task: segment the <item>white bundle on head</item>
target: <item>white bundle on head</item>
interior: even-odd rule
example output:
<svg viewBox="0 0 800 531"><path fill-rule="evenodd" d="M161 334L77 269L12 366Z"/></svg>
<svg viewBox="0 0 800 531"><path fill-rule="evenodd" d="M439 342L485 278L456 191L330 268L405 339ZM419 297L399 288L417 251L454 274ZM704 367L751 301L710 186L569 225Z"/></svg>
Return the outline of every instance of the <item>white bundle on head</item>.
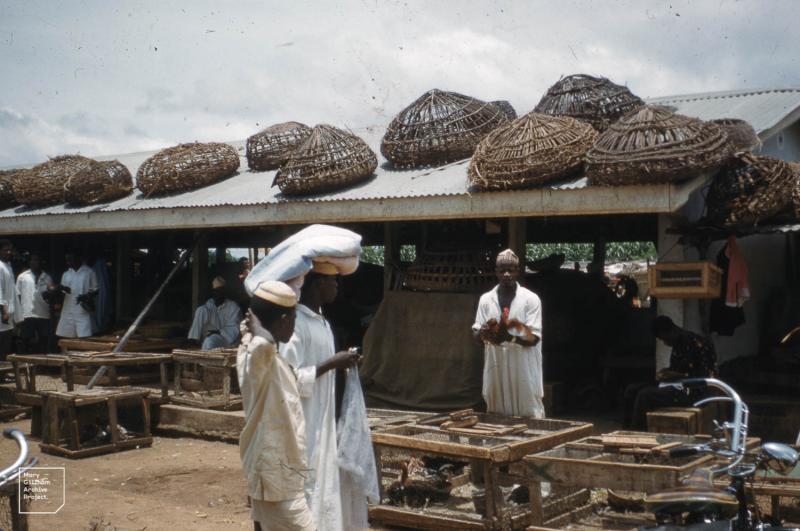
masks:
<svg viewBox="0 0 800 531"><path fill-rule="evenodd" d="M285 282L298 292L302 284L302 279L314 266L315 261L333 264L341 275L351 274L357 269L361 250L361 235L348 230L328 225L316 224L301 230L274 247L267 256L255 265L244 281L245 291L251 296L262 282L272 280Z"/></svg>

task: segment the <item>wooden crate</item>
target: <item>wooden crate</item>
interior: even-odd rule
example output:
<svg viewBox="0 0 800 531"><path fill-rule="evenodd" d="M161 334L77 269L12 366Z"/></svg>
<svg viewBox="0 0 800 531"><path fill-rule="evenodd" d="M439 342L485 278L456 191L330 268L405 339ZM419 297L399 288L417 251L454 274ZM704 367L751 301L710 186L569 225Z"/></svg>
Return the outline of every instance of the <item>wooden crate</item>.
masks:
<svg viewBox="0 0 800 531"><path fill-rule="evenodd" d="M648 270L649 286L650 284L649 294L655 298L668 299L714 299L720 297L721 289L722 270L712 263L705 261L698 262L687 262L661 263L651 266Z"/></svg>
<svg viewBox="0 0 800 531"><path fill-rule="evenodd" d="M535 485L546 482L579 487L612 489L620 491L655 492L678 486L681 478L699 466L710 464L714 456L705 455L677 458L670 458L667 452L669 448L689 444L708 443L710 436L703 435L685 435L619 431L600 436L592 436L578 441L568 442L550 450L528 456L524 459L527 469L531 492L536 490ZM533 511L531 524L541 526L544 522L543 514ZM752 448L760 442L757 438L748 438L747 447Z"/></svg>
<svg viewBox="0 0 800 531"><path fill-rule="evenodd" d="M238 378L236 374L237 349L217 349L209 351L176 349L171 353L175 363L174 378L174 393L171 400L174 403L202 409L233 411L242 409L242 401L238 386Z"/></svg>
<svg viewBox="0 0 800 531"><path fill-rule="evenodd" d="M686 435L693 435L699 433L700 429L700 421L701 409L692 407L680 408L676 407L674 408L662 408L655 411L647 412L647 422L648 432L681 434Z"/></svg>
<svg viewBox="0 0 800 531"><path fill-rule="evenodd" d="M115 348L123 335L105 335L103 336L95 336L83 338L63 338L59 340L58 344L62 352L77 351L109 352ZM185 340L185 338L150 338L141 336L135 337L127 342L123 349L124 352L169 352L173 349L179 347Z"/></svg>
<svg viewBox="0 0 800 531"><path fill-rule="evenodd" d="M372 437L379 469L382 503L370 507L370 520L386 525L422 529L524 529L530 522L530 503L510 504L505 500L512 483L524 483L524 469L520 465L521 458L530 453L553 447L564 442L581 438L591 433L592 425L587 423L549 419L536 419L479 413L475 414L483 425L515 427L521 425L523 429L515 433L493 436L443 429L441 424L451 418L447 413L413 423L372 432ZM467 463L468 476L454 488L459 493L443 504L429 504L425 509L390 505L385 494L386 488L391 482L390 472L398 456L427 455L448 457ZM556 511L571 508L570 503L581 503L580 493L562 490L543 502L540 491L530 496L538 505L541 511ZM482 484L480 498L476 499L475 484Z"/></svg>
<svg viewBox="0 0 800 531"><path fill-rule="evenodd" d="M430 418L441 416L441 413L421 412L374 408L367 408L367 415L369 426L371 431L381 431L398 426L417 423Z"/></svg>
<svg viewBox="0 0 800 531"><path fill-rule="evenodd" d="M73 458L81 458L151 445L149 390L123 388L59 392L46 391L42 393L44 404L43 422L48 426L43 432L40 447L43 452ZM94 425L99 417L102 429L107 421L110 438L106 440L93 438L89 439L85 436L86 431L94 431ZM125 427L128 433L123 433L119 426ZM122 416L126 425L120 424Z"/></svg>

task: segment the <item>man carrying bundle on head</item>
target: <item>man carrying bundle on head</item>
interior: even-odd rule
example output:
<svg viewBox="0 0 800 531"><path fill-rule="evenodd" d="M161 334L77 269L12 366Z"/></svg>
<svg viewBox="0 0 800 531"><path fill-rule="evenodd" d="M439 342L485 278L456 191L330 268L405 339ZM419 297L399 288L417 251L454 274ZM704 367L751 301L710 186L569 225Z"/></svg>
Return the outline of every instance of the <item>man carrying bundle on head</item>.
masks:
<svg viewBox="0 0 800 531"><path fill-rule="evenodd" d="M240 334L239 327L242 317L241 309L238 304L226 297L226 281L219 275L212 282L211 296L203 305L198 307L195 313L193 322L188 334L189 340L196 345L200 343L202 351L235 346L239 339Z"/></svg>
<svg viewBox="0 0 800 531"><path fill-rule="evenodd" d="M300 302L297 306L295 333L281 351L281 356L297 369L299 390L306 423L307 458L309 469L305 484L306 496L319 531L367 529L367 492L360 488L360 480L372 483L377 491L374 460L370 451L371 463L359 463L359 470L374 470L354 479L342 466L343 452L350 450L338 446L336 410L335 369L354 369L360 355L354 351L336 352L332 327L322 313L322 305L333 302L337 295L338 275L353 273L358 265L361 237L351 231L322 225L315 225L301 231L274 248L268 256L256 265L246 280L245 287L251 289L255 282L268 278L285 279L291 285L300 289ZM348 383L359 387L356 375L351 373ZM365 445L371 444L367 429Z"/></svg>
<svg viewBox="0 0 800 531"><path fill-rule="evenodd" d="M308 472L305 443L305 421L301 405L296 371L277 351L278 344L289 340L294 330L296 298L294 291L282 282L268 281L259 285L251 298L247 318L242 325L242 339L237 356L237 370L245 416L245 425L240 436L240 453L256 530L285 530L314 531L316 527L304 495L304 480Z"/></svg>
<svg viewBox="0 0 800 531"><path fill-rule="evenodd" d="M518 416L544 418L541 341L542 331L541 302L536 294L518 284L519 268L519 258L509 249L498 254L496 262L496 273L499 283L494 289L482 295L480 299L475 322L472 327L474 335L485 344L485 359L483 381L483 396L487 404L487 412Z"/></svg>

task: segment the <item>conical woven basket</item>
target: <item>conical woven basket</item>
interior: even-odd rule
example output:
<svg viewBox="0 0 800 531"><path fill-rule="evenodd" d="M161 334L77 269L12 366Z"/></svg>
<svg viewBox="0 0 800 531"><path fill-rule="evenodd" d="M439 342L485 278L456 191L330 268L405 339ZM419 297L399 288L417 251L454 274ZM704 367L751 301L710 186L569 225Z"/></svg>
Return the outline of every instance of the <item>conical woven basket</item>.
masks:
<svg viewBox="0 0 800 531"><path fill-rule="evenodd" d="M518 117L517 113L511 103L505 100L498 100L498 101L489 102L502 110L509 120L513 120Z"/></svg>
<svg viewBox="0 0 800 531"><path fill-rule="evenodd" d="M277 185L284 195L303 195L338 190L368 179L377 167L377 156L362 139L355 135L332 126L323 124L314 127L309 137L292 153L276 174L273 186Z"/></svg>
<svg viewBox="0 0 800 531"><path fill-rule="evenodd" d="M457 251L424 251L417 259L403 274L400 283L405 290L421 291L475 293L485 292L497 283L494 257L484 250L480 251L472 250L461 250Z"/></svg>
<svg viewBox="0 0 800 531"><path fill-rule="evenodd" d="M234 174L239 167L240 161L236 149L226 143L187 143L164 149L146 160L139 168L137 174L137 185L146 197L196 189L219 181Z"/></svg>
<svg viewBox="0 0 800 531"><path fill-rule="evenodd" d="M597 131L603 131L625 114L644 105L643 101L626 87L618 85L603 77L595 77L584 74L575 74L563 78L550 87L536 106L535 111L540 113L561 116L567 116L590 123Z"/></svg>
<svg viewBox="0 0 800 531"><path fill-rule="evenodd" d="M249 169L257 171L275 170L288 159L290 153L305 141L311 133L311 128L304 124L296 122L286 122L273 125L249 137L246 144L246 152Z"/></svg>
<svg viewBox="0 0 800 531"><path fill-rule="evenodd" d="M382 141L381 152L393 164L400 167L414 167L438 165L470 157L481 140L496 127L509 121L509 111L506 106L496 103L487 103L461 94L434 89L426 93L398 114L389 125Z"/></svg>
<svg viewBox="0 0 800 531"><path fill-rule="evenodd" d="M78 155L65 155L56 157L34 167L30 171L23 179L17 179L13 181L12 185L17 201L22 204L32 206L44 206L53 205L64 202L64 186L71 176L91 166L94 160Z"/></svg>
<svg viewBox="0 0 800 531"><path fill-rule="evenodd" d="M86 205L107 202L127 196L133 191L133 179L129 169L118 161L95 162L83 170L72 175L64 186L65 198L68 203L80 205Z"/></svg>
<svg viewBox="0 0 800 531"><path fill-rule="evenodd" d="M721 127L726 133L731 143L736 151L752 151L761 146L761 142L754 129L748 122L738 119L718 119L710 121Z"/></svg>
<svg viewBox="0 0 800 531"><path fill-rule="evenodd" d="M0 170L0 209L6 209L15 206L19 204L14 193L13 184L17 179L25 179L30 172L30 170L24 169L13 169L11 170Z"/></svg>
<svg viewBox="0 0 800 531"><path fill-rule="evenodd" d="M717 125L673 113L662 107L646 106L627 114L598 136L593 146L587 154L586 174L595 185L648 184L674 182L684 180L715 171L730 157L734 150L725 133Z"/></svg>
<svg viewBox="0 0 800 531"><path fill-rule="evenodd" d="M469 165L468 176L471 184L480 190L504 190L537 186L573 174L582 169L586 154L598 134L589 124L567 117L552 116L531 112L491 132L478 146Z"/></svg>
<svg viewBox="0 0 800 531"><path fill-rule="evenodd" d="M706 200L709 218L716 223L728 226L752 226L792 206L792 195L797 183L797 176L788 163L768 156L762 156L741 152L732 157L711 183Z"/></svg>

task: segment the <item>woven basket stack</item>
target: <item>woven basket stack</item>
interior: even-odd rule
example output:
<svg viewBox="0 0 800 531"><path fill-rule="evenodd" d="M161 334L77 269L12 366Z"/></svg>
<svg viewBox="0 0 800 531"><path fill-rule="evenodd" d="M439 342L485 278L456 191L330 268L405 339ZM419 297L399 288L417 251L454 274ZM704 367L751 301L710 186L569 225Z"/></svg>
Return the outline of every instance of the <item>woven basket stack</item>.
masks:
<svg viewBox="0 0 800 531"><path fill-rule="evenodd" d="M273 186L277 185L284 195L305 195L337 190L367 180L377 168L377 156L362 139L355 135L332 126L323 124L315 126L304 142L292 152L276 174Z"/></svg>
<svg viewBox="0 0 800 531"><path fill-rule="evenodd" d="M10 170L0 170L0 209L6 209L15 206L19 204L14 193L13 184L15 180L28 178L27 177L29 170L25 169L14 169Z"/></svg>
<svg viewBox="0 0 800 531"><path fill-rule="evenodd" d="M797 175L789 163L767 156L762 156L741 152L732 157L726 164L723 170L712 181L706 200L709 218L713 221L728 226L749 226L754 225L792 207L792 194L797 189Z"/></svg>
<svg viewBox="0 0 800 531"><path fill-rule="evenodd" d="M191 143L179 145L162 150L146 160L139 168L137 174L137 185L146 197L196 189L212 184L233 175L239 167L239 156L232 146L222 143Z"/></svg>
<svg viewBox="0 0 800 531"><path fill-rule="evenodd" d="M540 113L558 116L567 116L590 123L598 131L603 131L625 114L644 105L643 101L626 87L614 83L606 78L589 76L585 74L575 74L561 79L548 89L537 105L535 111Z"/></svg>
<svg viewBox="0 0 800 531"><path fill-rule="evenodd" d="M304 124L296 122L286 122L273 125L249 137L246 143L246 153L249 168L255 171L265 171L278 169L288 158L291 152L301 145L311 133L311 128Z"/></svg>
<svg viewBox="0 0 800 531"><path fill-rule="evenodd" d="M710 121L716 124L725 131L731 143L734 147L736 151L752 151L761 146L761 142L754 129L748 122L738 119L718 119Z"/></svg>
<svg viewBox="0 0 800 531"><path fill-rule="evenodd" d="M793 171L795 175L794 180L794 184L792 192L792 200L794 213L797 220L800 220L800 162L795 162L789 164Z"/></svg>
<svg viewBox="0 0 800 531"><path fill-rule="evenodd" d="M663 107L646 106L628 113L598 136L593 146L587 154L586 174L594 184L605 185L653 184L681 181L715 171L730 157L734 150L725 133L719 126L693 118L676 114Z"/></svg>
<svg viewBox="0 0 800 531"><path fill-rule="evenodd" d="M94 161L82 170L70 176L64 186L64 193L65 199L68 203L80 205L88 205L109 202L129 195L133 189L133 180L130 171L117 160L101 162Z"/></svg>
<svg viewBox="0 0 800 531"><path fill-rule="evenodd" d="M397 167L419 167L440 165L470 157L481 140L495 128L509 121L510 110L505 104L484 102L461 94L434 89L423 95L397 115L389 125L381 143L381 153Z"/></svg>
<svg viewBox="0 0 800 531"><path fill-rule="evenodd" d="M63 155L51 159L32 168L23 178L13 180L12 186L16 200L21 204L32 206L49 206L64 202L64 187L72 176L90 167L96 161L79 155Z"/></svg>
<svg viewBox="0 0 800 531"><path fill-rule="evenodd" d="M475 293L483 292L492 287L496 281L494 256L484 250L461 250L457 251L423 252L417 259L406 271L402 280L403 289L417 291L425 291Z"/></svg>
<svg viewBox="0 0 800 531"><path fill-rule="evenodd" d="M469 181L476 188L482 190L505 190L537 186L574 174L582 169L587 151L592 145L597 133L589 124L567 117L551 116L532 112L505 125L498 127L480 142L471 161L468 172Z"/></svg>
<svg viewBox="0 0 800 531"><path fill-rule="evenodd" d="M490 104L494 105L503 111L509 120L513 120L518 117L517 113L511 103L505 100L499 100L497 101L490 102Z"/></svg>

